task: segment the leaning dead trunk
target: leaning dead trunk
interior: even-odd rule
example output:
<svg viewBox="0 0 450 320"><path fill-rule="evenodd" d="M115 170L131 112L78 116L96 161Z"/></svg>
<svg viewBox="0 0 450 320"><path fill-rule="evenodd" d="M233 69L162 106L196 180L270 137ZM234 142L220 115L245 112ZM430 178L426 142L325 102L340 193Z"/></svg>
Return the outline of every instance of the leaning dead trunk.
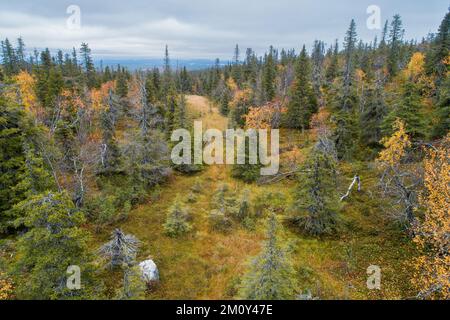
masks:
<svg viewBox="0 0 450 320"><path fill-rule="evenodd" d="M356 183L358 184L358 192L361 191L361 183L359 175L355 175L355 176L346 193L340 199L341 202L348 198L350 195L350 194Z"/></svg>

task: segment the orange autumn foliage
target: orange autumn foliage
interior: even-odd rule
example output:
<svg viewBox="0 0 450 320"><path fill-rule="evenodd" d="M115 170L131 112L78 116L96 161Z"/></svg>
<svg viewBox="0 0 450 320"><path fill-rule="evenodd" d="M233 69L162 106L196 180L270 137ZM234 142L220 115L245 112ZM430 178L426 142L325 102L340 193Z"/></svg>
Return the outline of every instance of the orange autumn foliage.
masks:
<svg viewBox="0 0 450 320"><path fill-rule="evenodd" d="M61 94L61 102L62 112L64 113L68 113L75 112L80 109L87 109L87 107L83 100L80 96L75 94L68 90L64 90Z"/></svg>
<svg viewBox="0 0 450 320"><path fill-rule="evenodd" d="M286 167L290 169L291 170L295 170L298 166L301 163L305 161L305 153L297 146L293 146L292 150L287 151L282 153L280 156L281 163Z"/></svg>
<svg viewBox="0 0 450 320"><path fill-rule="evenodd" d="M422 252L420 256L414 260L415 271L416 275L413 279L413 283L420 293L419 297L430 299L450 299L450 244L449 240L450 232L450 156L449 152L450 144L450 134L448 134L441 146L436 149L430 149L424 162L425 176L425 193L419 198L421 203L425 208L425 214L423 222L418 224L414 241Z"/></svg>
<svg viewBox="0 0 450 320"><path fill-rule="evenodd" d="M92 89L91 94L92 104L92 108L96 111L98 111L106 109L107 107L105 103L105 99L108 97L110 89L111 90L113 90L114 86L114 81L110 81L105 83L98 89Z"/></svg>
<svg viewBox="0 0 450 320"><path fill-rule="evenodd" d="M258 129L270 129L272 125L272 121L274 116L277 112L283 113L287 112L287 108L283 106L280 102L270 102L260 107L251 107L247 115L244 116L247 128Z"/></svg>

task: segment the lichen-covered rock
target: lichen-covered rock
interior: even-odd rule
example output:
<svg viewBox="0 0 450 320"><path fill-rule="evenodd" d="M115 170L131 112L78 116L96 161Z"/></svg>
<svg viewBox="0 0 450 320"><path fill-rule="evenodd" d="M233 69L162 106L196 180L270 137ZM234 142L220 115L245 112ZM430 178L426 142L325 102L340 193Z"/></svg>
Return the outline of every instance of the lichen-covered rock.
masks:
<svg viewBox="0 0 450 320"><path fill-rule="evenodd" d="M139 264L140 270L141 268L142 276L143 280L148 284L154 283L159 281L159 272L157 267L153 260L145 260Z"/></svg>

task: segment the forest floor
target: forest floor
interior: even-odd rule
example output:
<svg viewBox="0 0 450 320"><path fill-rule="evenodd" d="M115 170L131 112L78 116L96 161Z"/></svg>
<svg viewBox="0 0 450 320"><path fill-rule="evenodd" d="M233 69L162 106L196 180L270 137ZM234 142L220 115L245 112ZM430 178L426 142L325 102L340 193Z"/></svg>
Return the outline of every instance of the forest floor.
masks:
<svg viewBox="0 0 450 320"><path fill-rule="evenodd" d="M240 277L245 271L249 260L258 253L265 235L265 219L259 219L254 230L250 231L237 224L227 233L212 231L208 223L208 215L213 206L214 191L224 183L241 195L244 189L249 189L252 199L264 192L282 193L285 197L285 208L289 208L296 183L290 179L269 185L246 184L231 177L230 166L222 165L206 166L198 175L188 176L175 173L168 182L150 196L148 202L134 208L125 222L106 228L95 235L93 245L98 246L108 240L110 230L119 226L127 233L135 235L142 243L138 257L138 262L151 257L159 267L161 283L147 294L147 299L230 299L235 296ZM343 205L342 216L344 226L338 237L320 239L304 237L286 228L282 235L282 240L290 249L292 260L297 271L299 293L308 290L323 299L397 299L412 296L408 263L414 254L414 248L410 240L386 218L388 208L369 191L376 185L376 173L365 163L341 164L342 191L347 188L355 172L360 172L364 190L358 193L353 193ZM188 208L192 219L193 230L187 235L179 238L166 237L163 228L167 211L177 196L181 198ZM204 97L188 96L188 109L192 118L203 121L204 129L211 128L223 130L227 127L227 119L220 114L217 108ZM382 269L381 290L367 290L367 268L371 265L378 265ZM308 147L308 132L304 135L281 132L281 142L295 143L301 150ZM106 284L111 293L120 286L120 271L112 274L105 270ZM194 183L203 187L195 203L187 203L186 199Z"/></svg>

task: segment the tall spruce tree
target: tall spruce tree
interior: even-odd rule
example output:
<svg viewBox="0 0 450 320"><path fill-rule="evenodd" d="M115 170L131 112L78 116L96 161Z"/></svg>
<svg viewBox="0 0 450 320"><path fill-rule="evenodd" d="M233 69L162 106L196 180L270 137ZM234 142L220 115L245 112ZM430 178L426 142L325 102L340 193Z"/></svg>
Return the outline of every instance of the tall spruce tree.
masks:
<svg viewBox="0 0 450 320"><path fill-rule="evenodd" d="M425 67L428 74L435 74L437 77L437 85L439 86L444 78L447 71L447 67L444 60L448 57L450 50L450 9L449 9L439 27L438 32L434 40L431 44L431 48L430 52L426 56L426 63Z"/></svg>
<svg viewBox="0 0 450 320"><path fill-rule="evenodd" d="M385 99L385 94L382 80L378 78L365 92L364 97L364 103L363 110L360 116L360 125L359 125L361 132L360 136L362 144L367 147L377 149L381 147L380 143L382 136L382 129L381 129L383 121L388 111L387 105Z"/></svg>
<svg viewBox="0 0 450 320"><path fill-rule="evenodd" d="M165 50L162 81L162 97L165 102L168 97L169 93L169 92L171 88L173 85L172 72L170 58L168 46L166 44Z"/></svg>
<svg viewBox="0 0 450 320"><path fill-rule="evenodd" d="M2 56L3 60L2 60L4 71L7 76L13 76L19 71L18 58L12 44L11 43L7 37L5 40L1 42L2 52Z"/></svg>
<svg viewBox="0 0 450 320"><path fill-rule="evenodd" d="M27 66L25 55L25 45L24 41L22 37L20 37L17 39L16 58L17 56L18 69L23 70L25 70Z"/></svg>
<svg viewBox="0 0 450 320"><path fill-rule="evenodd" d="M406 133L413 139L423 139L428 137L429 133L427 133L427 120L424 113L424 107L420 91L420 86L412 79L408 79L401 87L402 95L385 118L382 127L384 135L392 135L392 131L393 125L397 119L401 119L405 123L406 129Z"/></svg>
<svg viewBox="0 0 450 320"><path fill-rule="evenodd" d="M116 121L118 104L117 97L114 95L112 90L109 90L108 98L108 108L102 112L101 117L101 125L103 133L102 135L101 158L101 162L100 173L105 174L110 174L119 172L121 168L121 155L119 147L116 138Z"/></svg>
<svg viewBox="0 0 450 320"><path fill-rule="evenodd" d="M82 61L82 65L84 69L86 85L91 89L95 87L96 85L96 72L93 61L91 55L91 50L86 42L81 44L80 52Z"/></svg>
<svg viewBox="0 0 450 320"><path fill-rule="evenodd" d="M240 49L238 44L236 44L234 51L233 59L232 72L232 76L237 85L240 87L242 83L242 79L240 61Z"/></svg>
<svg viewBox="0 0 450 320"><path fill-rule="evenodd" d="M307 55L305 45L303 48L298 59L295 69L295 79L290 92L290 100L286 117L286 125L290 128L304 129L309 128L311 117L317 110L317 100L310 80L311 76L311 69L309 59Z"/></svg>
<svg viewBox="0 0 450 320"><path fill-rule="evenodd" d="M276 76L276 64L274 58L274 50L272 46L271 46L268 54L265 60L263 72L263 82L264 98L265 102L271 101L275 98L276 92L276 82L275 84Z"/></svg>
<svg viewBox="0 0 450 320"><path fill-rule="evenodd" d="M398 72L400 68L401 48L404 31L402 28L402 23L400 15L395 14L391 23L391 27L389 37L389 53L387 63L389 73L391 77L395 76Z"/></svg>
<svg viewBox="0 0 450 320"><path fill-rule="evenodd" d="M356 25L355 21L352 19L348 30L346 34L344 45L345 55L345 65L343 85L342 106L342 110L347 111L352 108L351 93L351 87L353 79L354 63L354 57L356 42L357 40Z"/></svg>

